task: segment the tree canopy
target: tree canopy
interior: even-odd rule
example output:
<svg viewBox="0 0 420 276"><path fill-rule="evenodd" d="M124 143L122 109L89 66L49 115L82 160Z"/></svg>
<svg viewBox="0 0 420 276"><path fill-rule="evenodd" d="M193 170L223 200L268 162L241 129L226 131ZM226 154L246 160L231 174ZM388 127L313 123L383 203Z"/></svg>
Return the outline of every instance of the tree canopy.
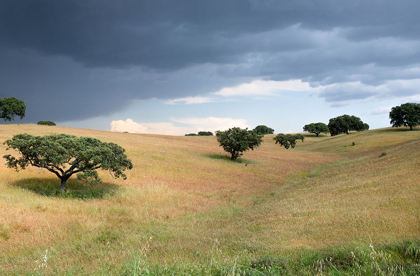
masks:
<svg viewBox="0 0 420 276"><path fill-rule="evenodd" d="M363 122L359 117L346 115L342 115L331 119L329 121L328 128L331 135L332 136L338 135L344 133L349 134L349 131L361 131L365 130L365 126Z"/></svg>
<svg viewBox="0 0 420 276"><path fill-rule="evenodd" d="M262 141L262 135L255 132L256 131L251 131L247 129L242 129L238 127L234 127L229 129L225 131L217 131L216 136L219 143L222 148L231 155L231 161L235 160L240 156L246 151L250 149L252 150L260 145Z"/></svg>
<svg viewBox="0 0 420 276"><path fill-rule="evenodd" d="M294 148L296 145L296 140L302 140L303 143L304 139L304 136L300 134L293 135L280 133L273 138L273 141L274 139L276 144L280 144L280 146L284 146L287 149L289 149L289 147Z"/></svg>
<svg viewBox="0 0 420 276"><path fill-rule="evenodd" d="M199 131L198 134L198 136L213 136L213 133L210 131Z"/></svg>
<svg viewBox="0 0 420 276"><path fill-rule="evenodd" d="M53 122L51 121L38 121L38 123L36 124L40 125L55 126L57 125Z"/></svg>
<svg viewBox="0 0 420 276"><path fill-rule="evenodd" d="M264 125L258 125L258 126L254 128L254 131L259 134L265 135L266 134L272 134L274 133L274 129L271 128Z"/></svg>
<svg viewBox="0 0 420 276"><path fill-rule="evenodd" d="M213 133L210 131L199 131L198 134L194 133L185 134L185 136L213 136Z"/></svg>
<svg viewBox="0 0 420 276"><path fill-rule="evenodd" d="M409 126L411 131L415 126L420 125L420 104L414 103L406 103L399 106L393 107L390 112L389 117L391 120L390 122L392 126L392 127Z"/></svg>
<svg viewBox="0 0 420 276"><path fill-rule="evenodd" d="M362 124L364 125L364 130L366 130L364 131L369 130L370 126L366 123Z"/></svg>
<svg viewBox="0 0 420 276"><path fill-rule="evenodd" d="M329 132L329 128L328 127L325 123L319 122L317 123L312 123L308 124L303 127L303 131L316 134L317 138L318 137L320 133L327 133Z"/></svg>
<svg viewBox="0 0 420 276"><path fill-rule="evenodd" d="M15 157L9 154L2 157L6 159L8 168L24 169L29 165L40 168L44 168L53 173L61 180L61 191L65 190L66 181L74 174L80 179L96 182L100 180L96 169L108 170L113 177L126 179L125 170L134 168L131 162L124 153L124 149L118 145L113 143L106 143L94 138L86 137L77 137L72 135L62 134L56 134L44 136L35 136L27 134L19 134L4 142L9 149L17 150L21 156Z"/></svg>
<svg viewBox="0 0 420 276"><path fill-rule="evenodd" d="M5 97L7 98L0 99L0 118L4 119L6 121L13 121L15 116L19 116L21 120L25 115L26 106L24 102L13 97Z"/></svg>

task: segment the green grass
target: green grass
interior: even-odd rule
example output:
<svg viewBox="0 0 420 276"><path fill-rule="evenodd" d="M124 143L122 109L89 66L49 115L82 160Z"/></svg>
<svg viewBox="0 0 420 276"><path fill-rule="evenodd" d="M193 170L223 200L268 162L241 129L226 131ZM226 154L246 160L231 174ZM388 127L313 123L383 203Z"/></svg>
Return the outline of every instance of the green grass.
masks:
<svg viewBox="0 0 420 276"><path fill-rule="evenodd" d="M212 255L207 259L194 262L178 263L166 263L154 264L147 259L150 248L148 241L140 251L128 250L130 257L121 264L116 264L111 261L98 267L97 275L204 275L334 275L420 275L419 257L420 245L418 241L405 241L401 243L394 243L388 246L376 247L372 244L366 245L361 244L351 248L336 248L319 251L303 250L297 254L285 257L273 256L263 256L253 259L236 258L230 259L220 259L220 253L215 246L212 250ZM42 255L34 272L27 275L43 275L43 272L48 265L48 255L53 256L54 252L45 251ZM62 275L90 275L83 269L76 266L63 273L58 270Z"/></svg>

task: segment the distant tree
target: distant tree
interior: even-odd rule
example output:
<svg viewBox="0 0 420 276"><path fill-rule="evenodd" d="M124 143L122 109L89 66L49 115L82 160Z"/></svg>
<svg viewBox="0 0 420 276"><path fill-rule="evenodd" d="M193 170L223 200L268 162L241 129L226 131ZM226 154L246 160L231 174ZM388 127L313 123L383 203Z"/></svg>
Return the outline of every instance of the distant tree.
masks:
<svg viewBox="0 0 420 276"><path fill-rule="evenodd" d="M10 121L14 120L14 116L19 116L21 120L25 115L26 106L24 102L13 97L5 97L7 98L0 99L0 118L4 119L6 121Z"/></svg>
<svg viewBox="0 0 420 276"><path fill-rule="evenodd" d="M240 156L246 151L250 149L252 150L260 145L262 141L262 136L254 131L251 131L247 129L242 129L238 127L234 127L229 129L225 131L217 131L216 136L219 143L224 149L227 152L231 155L231 161L236 160Z"/></svg>
<svg viewBox="0 0 420 276"><path fill-rule="evenodd" d="M390 112L389 117L391 119L390 124L391 122L392 127L409 126L412 131L414 126L420 125L420 104L414 103L406 103L399 106L393 107Z"/></svg>
<svg viewBox="0 0 420 276"><path fill-rule="evenodd" d="M36 124L40 125L55 126L57 125L53 122L51 121L40 121Z"/></svg>
<svg viewBox="0 0 420 276"><path fill-rule="evenodd" d="M213 133L210 131L199 131L198 134L198 136L213 136Z"/></svg>
<svg viewBox="0 0 420 276"><path fill-rule="evenodd" d="M185 134L185 136L199 136L195 133L188 133L190 134Z"/></svg>
<svg viewBox="0 0 420 276"><path fill-rule="evenodd" d="M365 126L364 125L364 124L359 117L346 115L342 115L335 118L330 119L329 122L328 127L329 131L331 134L331 136L333 136L344 133L349 134L349 131L363 131Z"/></svg>
<svg viewBox="0 0 420 276"><path fill-rule="evenodd" d="M258 126L254 128L254 131L259 134L265 135L266 134L272 134L274 133L274 129L271 128L264 125L258 125Z"/></svg>
<svg viewBox="0 0 420 276"><path fill-rule="evenodd" d="M364 123L364 129L362 130L366 130L364 131L369 130L370 126L366 123Z"/></svg>
<svg viewBox="0 0 420 276"><path fill-rule="evenodd" d="M290 147L294 148L296 144L296 140L299 139L301 139L303 143L304 138L303 136L299 134L296 135L286 134L281 133L277 135L272 139L275 140L276 145L277 143L283 146L287 149Z"/></svg>
<svg viewBox="0 0 420 276"><path fill-rule="evenodd" d="M300 134L295 134L297 135L294 135L296 139L298 139L302 141L303 143L305 138L304 136Z"/></svg>
<svg viewBox="0 0 420 276"><path fill-rule="evenodd" d="M96 169L108 170L113 177L127 179L123 171L132 169L133 165L124 153L124 149L118 145L113 143L106 143L94 138L86 137L77 137L72 135L58 134L43 136L35 136L27 134L17 134L11 139L6 141L7 150L12 149L17 150L21 156L15 157L9 154L2 157L7 161L6 165L10 168L19 169L24 169L29 165L40 168L44 168L53 173L61 180L61 191L64 191L67 180L74 174L77 174L78 179L88 180L92 182L96 182L100 181Z"/></svg>
<svg viewBox="0 0 420 276"><path fill-rule="evenodd" d="M303 127L303 131L316 134L317 138L318 137L320 133L328 133L329 131L328 126L325 124L320 122L318 123L312 123L308 124Z"/></svg>

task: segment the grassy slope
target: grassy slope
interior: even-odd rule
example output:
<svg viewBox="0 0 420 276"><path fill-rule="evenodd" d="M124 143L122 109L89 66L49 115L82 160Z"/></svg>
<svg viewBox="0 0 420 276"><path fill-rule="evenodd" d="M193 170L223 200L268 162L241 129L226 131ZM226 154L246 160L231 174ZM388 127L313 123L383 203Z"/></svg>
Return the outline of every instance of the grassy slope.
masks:
<svg viewBox="0 0 420 276"><path fill-rule="evenodd" d="M85 200L38 195L40 187L58 188L58 180L50 173L33 168L17 173L0 164L0 272L44 270L48 272L66 271L76 267L88 272L109 266L117 266L134 255L146 253L149 261L158 263L187 262L200 262L209 258L230 259L294 254L304 248L322 249L333 246L348 246L360 243L384 244L405 239L419 239L419 204L420 130L410 132L399 129L383 129L335 137L315 137L308 135L305 141L292 150L285 150L274 144L271 136L266 136L263 145L255 151L246 153L240 163L233 163L225 158L214 137L179 137L129 134L33 125L0 125L0 142L18 133L41 135L52 133L66 133L81 136L92 136L105 141L112 141L124 147L136 168L129 172L127 181L114 180L106 173L100 173L104 183L91 187L72 179L69 184L70 191L93 198ZM40 265L47 251L47 268ZM5 146L0 145L0 157L6 153Z"/></svg>

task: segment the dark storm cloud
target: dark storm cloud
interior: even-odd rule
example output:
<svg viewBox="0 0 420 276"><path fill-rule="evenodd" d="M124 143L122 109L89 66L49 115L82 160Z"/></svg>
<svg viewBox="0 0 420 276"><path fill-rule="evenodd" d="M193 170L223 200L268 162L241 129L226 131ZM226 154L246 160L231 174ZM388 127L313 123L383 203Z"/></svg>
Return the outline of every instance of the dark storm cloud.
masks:
<svg viewBox="0 0 420 276"><path fill-rule="evenodd" d="M49 0L31 1L2 1L0 8L0 34L4 46L18 48L30 48L48 55L60 55L67 56L88 66L97 67L122 67L134 65L165 69L179 68L190 64L211 63L227 63L238 62L244 53L258 51L258 40L241 44L231 45L231 40L235 41L242 36L285 28L291 25L301 23L303 28L314 29L326 29L350 27L358 28L348 33L348 37L357 39L389 36L406 37L418 36L420 25L418 13L420 6L418 1L276 1L258 1L228 0L199 1L195 0L183 1L85 1L61 1ZM294 44L293 38L283 43Z"/></svg>
<svg viewBox="0 0 420 276"><path fill-rule="evenodd" d="M414 0L389 1L385 0L362 1L312 0L279 1L271 0L218 0L206 1L190 0L176 1L168 0L140 1L82 0L78 1L34 0L2 0L0 4L0 97L15 95L27 100L33 121L48 116L62 120L72 120L108 114L123 108L133 99L170 98L201 94L219 89L223 85L243 79L262 77L275 80L302 79L317 85L359 81L377 85L393 79L409 79L420 78L417 70L420 66L420 1ZM329 101L360 99L370 95L360 92L333 90L320 96ZM62 108L63 104L77 107L72 112Z"/></svg>

